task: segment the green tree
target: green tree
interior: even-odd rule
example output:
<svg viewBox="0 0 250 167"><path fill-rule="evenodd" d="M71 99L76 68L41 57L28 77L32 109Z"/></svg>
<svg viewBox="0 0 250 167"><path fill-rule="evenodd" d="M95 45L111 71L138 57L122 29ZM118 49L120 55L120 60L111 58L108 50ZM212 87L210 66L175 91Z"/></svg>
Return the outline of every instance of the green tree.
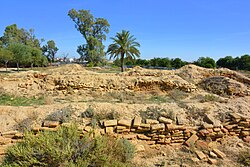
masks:
<svg viewBox="0 0 250 167"><path fill-rule="evenodd" d="M9 45L8 50L10 50L13 54L13 59L17 66L18 71L19 73L19 67L20 63L24 64L29 62L30 60L31 55L30 48L27 46L22 44L16 43L14 43Z"/></svg>
<svg viewBox="0 0 250 167"><path fill-rule="evenodd" d="M217 66L222 67L229 68L230 69L234 69L235 68L234 65L234 58L231 56L227 56L223 58L221 58L216 62Z"/></svg>
<svg viewBox="0 0 250 167"><path fill-rule="evenodd" d="M39 66L40 64L40 60L41 62L42 57L45 57L42 55L42 51L40 49L36 48L30 48L31 55L30 59L31 57L30 64L31 62L31 67L32 69L34 65Z"/></svg>
<svg viewBox="0 0 250 167"><path fill-rule="evenodd" d="M121 33L117 33L116 36L111 38L113 40L113 44L110 44L108 48L107 52L110 56L110 58L114 57L115 58L120 58L121 62L121 72L125 71L124 70L124 61L125 55L127 58L134 59L137 57L140 57L140 51L136 48L141 46L140 45L137 41L136 43L136 39L132 34L131 36L129 31L122 30L122 32Z"/></svg>
<svg viewBox="0 0 250 167"><path fill-rule="evenodd" d="M47 57L50 62L54 62L55 60L55 56L58 50L59 50L56 46L55 42L53 40L49 40L46 45L43 46L42 49L43 54Z"/></svg>
<svg viewBox="0 0 250 167"><path fill-rule="evenodd" d="M8 62L13 59L13 53L10 51L6 49L2 48L1 50L0 48L0 60L4 62L5 63L6 71L7 71L8 66Z"/></svg>
<svg viewBox="0 0 250 167"><path fill-rule="evenodd" d="M193 64L195 64L202 67L209 68L215 68L216 66L215 60L209 57L201 57Z"/></svg>
<svg viewBox="0 0 250 167"><path fill-rule="evenodd" d="M187 64L187 63L183 61L179 58L174 58L176 59L171 59L171 65L172 67L177 69L182 67L183 66Z"/></svg>
<svg viewBox="0 0 250 167"><path fill-rule="evenodd" d="M94 64L95 65L104 60L105 57L104 46L102 43L106 39L106 35L109 31L110 26L107 20L103 18L96 18L91 14L89 10L80 10L76 11L75 9L71 9L68 13L68 16L72 19L75 24L76 29L82 34L86 42L87 43L79 46L78 47L77 51L80 55L82 60L85 60Z"/></svg>
<svg viewBox="0 0 250 167"><path fill-rule="evenodd" d="M2 45L2 46L7 47L12 43L18 43L29 46L33 47L40 48L40 42L36 37L34 33L34 29L27 30L23 28L19 29L16 24L13 24L8 26L5 28L4 35L0 38Z"/></svg>
<svg viewBox="0 0 250 167"><path fill-rule="evenodd" d="M239 61L240 67L239 65L239 69L244 70L249 70L250 72L250 56L246 54L246 55L241 56Z"/></svg>

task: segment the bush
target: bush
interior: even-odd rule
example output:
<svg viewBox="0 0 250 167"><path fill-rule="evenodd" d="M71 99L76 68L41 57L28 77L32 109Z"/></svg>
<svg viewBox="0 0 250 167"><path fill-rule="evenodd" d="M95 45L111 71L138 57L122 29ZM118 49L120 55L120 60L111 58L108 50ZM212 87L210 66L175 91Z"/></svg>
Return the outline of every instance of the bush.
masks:
<svg viewBox="0 0 250 167"><path fill-rule="evenodd" d="M164 109L160 109L162 108L155 106L157 107L147 107L146 111L140 111L140 116L141 116L143 120L148 119L158 119L161 115L162 112L166 112L166 110Z"/></svg>
<svg viewBox="0 0 250 167"><path fill-rule="evenodd" d="M109 167L113 167L132 166L130 161L134 155L134 146L129 143L128 141L123 139L117 140L111 137L107 136L90 137L89 133L81 138L80 139L79 134L75 125L72 126L67 128L63 127L59 128L57 132L40 132L36 136L29 132L25 132L25 136L23 141L13 146L8 149L7 154L4 160L3 165L5 167L9 166L13 167L42 166L48 166L55 167L64 166L95 167L99 167L104 166Z"/></svg>
<svg viewBox="0 0 250 167"><path fill-rule="evenodd" d="M240 151L239 155L238 162L243 164L247 166L250 166L250 149L245 149L247 150Z"/></svg>
<svg viewBox="0 0 250 167"><path fill-rule="evenodd" d="M72 115L76 112L75 111L72 107L73 106L69 106L65 107L52 113L53 114L48 115L46 119L44 120L55 121L59 121L60 123L69 122L72 118L71 119Z"/></svg>

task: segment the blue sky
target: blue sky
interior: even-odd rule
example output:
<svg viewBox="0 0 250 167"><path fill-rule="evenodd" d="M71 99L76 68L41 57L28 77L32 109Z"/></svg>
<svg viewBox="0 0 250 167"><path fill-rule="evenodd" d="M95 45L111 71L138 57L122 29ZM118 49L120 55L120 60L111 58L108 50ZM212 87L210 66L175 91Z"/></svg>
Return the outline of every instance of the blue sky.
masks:
<svg viewBox="0 0 250 167"><path fill-rule="evenodd" d="M193 61L202 56L208 56L217 60L218 58L230 55L234 57L246 54L250 54L250 15L249 11L250 5L250 0L151 0L1 0L0 21L0 35L2 35L6 26L16 23L18 27L27 29L34 28L36 36L48 40L53 39L56 43L59 49L58 56L68 53L72 57L79 57L76 51L77 46L85 42L80 33L74 28L74 24L67 15L68 11L73 8L90 10L95 17L102 17L107 19L111 26L107 41L104 43L106 47L112 42L109 38L113 36L122 29L129 30L137 39L140 44L141 58L146 59L158 57L180 58L187 61Z"/></svg>

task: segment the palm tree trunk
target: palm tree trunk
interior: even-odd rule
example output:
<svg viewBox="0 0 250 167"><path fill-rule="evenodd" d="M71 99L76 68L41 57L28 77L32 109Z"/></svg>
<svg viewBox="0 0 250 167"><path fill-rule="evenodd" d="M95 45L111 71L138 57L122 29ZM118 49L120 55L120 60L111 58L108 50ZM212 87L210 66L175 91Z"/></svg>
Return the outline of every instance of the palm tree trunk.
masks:
<svg viewBox="0 0 250 167"><path fill-rule="evenodd" d="M121 72L124 72L124 53L121 53Z"/></svg>

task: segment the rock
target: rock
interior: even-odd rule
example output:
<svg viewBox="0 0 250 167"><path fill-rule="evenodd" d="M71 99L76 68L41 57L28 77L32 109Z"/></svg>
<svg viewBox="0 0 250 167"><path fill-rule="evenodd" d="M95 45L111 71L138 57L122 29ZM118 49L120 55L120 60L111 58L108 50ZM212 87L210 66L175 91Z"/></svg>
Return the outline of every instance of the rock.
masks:
<svg viewBox="0 0 250 167"><path fill-rule="evenodd" d="M143 134L139 134L137 135L138 139L145 140L151 140L151 138Z"/></svg>
<svg viewBox="0 0 250 167"><path fill-rule="evenodd" d="M191 160L195 163L201 161L196 157L191 157Z"/></svg>
<svg viewBox="0 0 250 167"><path fill-rule="evenodd" d="M118 126L119 125L130 127L131 125L131 120L119 120L118 122Z"/></svg>
<svg viewBox="0 0 250 167"><path fill-rule="evenodd" d="M214 165L212 164L217 164L217 160L216 159L208 158L208 163Z"/></svg>
<svg viewBox="0 0 250 167"><path fill-rule="evenodd" d="M138 144L134 146L136 147L135 148L136 152L141 152L145 151L145 147L143 145L139 144Z"/></svg>
<svg viewBox="0 0 250 167"><path fill-rule="evenodd" d="M46 120L43 122L43 127L44 127L54 128L60 125L60 122L56 121L52 121Z"/></svg>
<svg viewBox="0 0 250 167"><path fill-rule="evenodd" d="M212 129L213 127L213 125L212 124L204 123L203 122L202 127L205 129Z"/></svg>
<svg viewBox="0 0 250 167"><path fill-rule="evenodd" d="M113 127L106 127L105 130L106 133L111 134L113 133Z"/></svg>
<svg viewBox="0 0 250 167"><path fill-rule="evenodd" d="M203 140L197 140L199 141L195 141L197 142L195 143L198 149L203 150L208 150L209 147L207 142Z"/></svg>
<svg viewBox="0 0 250 167"><path fill-rule="evenodd" d="M158 118L159 122L163 123L170 124L173 122L172 120L164 117L159 117L159 120Z"/></svg>
<svg viewBox="0 0 250 167"><path fill-rule="evenodd" d="M197 151L199 150L195 151L196 154L199 159L202 160L206 159L206 155L201 151Z"/></svg>
<svg viewBox="0 0 250 167"><path fill-rule="evenodd" d="M105 127L116 126L117 124L117 120L106 120L105 122L104 120L104 125Z"/></svg>
<svg viewBox="0 0 250 167"><path fill-rule="evenodd" d="M137 136L136 134L129 134L127 135L123 135L122 138L129 140L135 139Z"/></svg>
<svg viewBox="0 0 250 167"><path fill-rule="evenodd" d="M143 128L151 129L150 128L150 124L147 124L141 123L140 127Z"/></svg>
<svg viewBox="0 0 250 167"><path fill-rule="evenodd" d="M242 147L240 148L244 147L243 143L237 143L237 146Z"/></svg>
<svg viewBox="0 0 250 167"><path fill-rule="evenodd" d="M142 118L140 117L135 117L133 123L133 127L139 127L141 124Z"/></svg>
<svg viewBox="0 0 250 167"><path fill-rule="evenodd" d="M159 124L159 121L151 119L146 119L146 124Z"/></svg>
<svg viewBox="0 0 250 167"><path fill-rule="evenodd" d="M213 149L213 151L219 158L224 159L226 156L224 153L217 149Z"/></svg>
<svg viewBox="0 0 250 167"><path fill-rule="evenodd" d="M17 133L19 132L15 130L12 131L10 131L2 132L1 135L4 136L13 135L13 136Z"/></svg>
<svg viewBox="0 0 250 167"><path fill-rule="evenodd" d="M193 134L185 143L188 147L193 146L194 146L195 142L200 138L195 134Z"/></svg>
<svg viewBox="0 0 250 167"><path fill-rule="evenodd" d="M250 136L247 136L243 138L243 141L249 143L250 143Z"/></svg>
<svg viewBox="0 0 250 167"><path fill-rule="evenodd" d="M210 151L209 154L209 156L213 158L217 158L217 156L214 152Z"/></svg>
<svg viewBox="0 0 250 167"><path fill-rule="evenodd" d="M87 133L88 132L92 131L92 127L88 126L84 127L84 129Z"/></svg>
<svg viewBox="0 0 250 167"><path fill-rule="evenodd" d="M240 135L243 136L250 136L250 131L241 131Z"/></svg>
<svg viewBox="0 0 250 167"><path fill-rule="evenodd" d="M151 125L151 129L152 131L157 130L165 130L165 124L161 123L162 124L153 124Z"/></svg>
<svg viewBox="0 0 250 167"><path fill-rule="evenodd" d="M203 121L204 121L209 124L214 124L214 119L215 121L214 117L213 117L210 115L206 114L204 118L203 117Z"/></svg>

